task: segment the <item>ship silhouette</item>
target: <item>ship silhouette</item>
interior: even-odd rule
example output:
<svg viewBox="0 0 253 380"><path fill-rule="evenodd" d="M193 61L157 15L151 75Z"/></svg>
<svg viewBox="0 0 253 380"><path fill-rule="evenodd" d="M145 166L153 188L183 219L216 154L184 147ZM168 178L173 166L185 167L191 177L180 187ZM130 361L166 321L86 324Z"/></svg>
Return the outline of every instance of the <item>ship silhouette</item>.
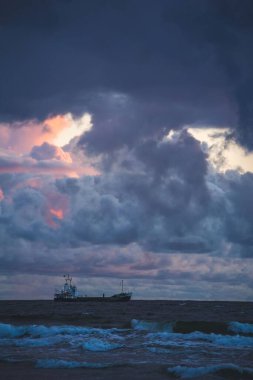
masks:
<svg viewBox="0 0 253 380"><path fill-rule="evenodd" d="M123 279L121 282L121 292L110 296L105 296L104 292L101 296L95 296L79 295L77 291L77 287L72 284L72 278L68 274L63 276L65 280L64 287L60 290L56 290L54 296L54 301L61 302L86 302L90 301L99 302L125 302L131 300L132 294L131 292L124 292L124 288Z"/></svg>

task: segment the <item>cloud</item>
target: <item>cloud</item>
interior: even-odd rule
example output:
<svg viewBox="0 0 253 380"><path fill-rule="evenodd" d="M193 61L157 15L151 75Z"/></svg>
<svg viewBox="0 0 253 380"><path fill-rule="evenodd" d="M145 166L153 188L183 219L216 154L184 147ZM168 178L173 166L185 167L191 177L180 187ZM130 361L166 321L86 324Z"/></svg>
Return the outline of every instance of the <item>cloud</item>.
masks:
<svg viewBox="0 0 253 380"><path fill-rule="evenodd" d="M48 118L42 121L35 120L27 120L22 122L6 123L0 123L0 148L7 150L16 154L26 153L32 149L34 145L41 145L44 143L53 144L61 147L68 144L73 138L76 138L92 127L91 120L91 116L88 114L84 114L79 118L74 118L72 114L68 113L63 115L56 115Z"/></svg>
<svg viewBox="0 0 253 380"><path fill-rule="evenodd" d="M156 252L212 253L217 254L223 251L233 255L252 256L252 243L251 238L252 214L249 207L252 184L252 173L241 174L232 171L224 175L208 171L207 155L202 151L200 143L191 136L187 131L183 130L174 140L148 140L132 149L119 151L114 161L107 163L105 170L101 160L100 176L86 176L79 178L70 178L48 179L42 187L24 187L13 187L11 208L7 200L3 199L3 221L8 214L8 219L13 221L7 224L16 228L7 230L11 237L40 242L47 246L81 247L88 245L114 245L123 246L136 243L145 250ZM52 227L57 225L57 233L52 233ZM57 200L65 199L57 206ZM30 205L26 210L25 204Z"/></svg>
<svg viewBox="0 0 253 380"><path fill-rule="evenodd" d="M49 174L54 175L57 177L66 175L70 176L89 175L97 175L98 171L93 167L92 162L84 153L76 149L76 145L80 139L80 135L92 128L91 119L91 115L87 114L83 114L80 118L74 118L70 113L63 115L58 115L49 118L41 122L37 120L28 120L24 122L4 123L0 124L0 135L2 138L0 142L0 173L5 173L9 172L18 173L29 173L36 172L42 175ZM62 147L55 145L57 141L60 145L65 144Z"/></svg>
<svg viewBox="0 0 253 380"><path fill-rule="evenodd" d="M61 161L67 162L68 163L72 163L71 155L67 152L64 152L62 148L46 143L44 143L40 146L34 146L32 149L31 153L31 157L39 161L54 159Z"/></svg>
<svg viewBox="0 0 253 380"><path fill-rule="evenodd" d="M209 167L207 153L203 151L201 143L184 129L169 138L149 138L130 148L125 147L114 152L114 156L102 155L97 163L100 174L95 176L82 176L78 178L62 177L56 179L54 175L41 176L40 172L5 173L0 175L0 182L3 195L0 202L0 240L1 272L16 275L23 273L54 276L67 270L78 276L107 277L137 279L143 284L152 279L158 283L166 281L167 285L179 286L177 295L182 298L187 288L204 297L198 287L204 286L210 297L215 294L216 283L224 284L224 292L229 298L229 285L236 282L238 289L241 285L249 298L252 285L246 268L251 268L251 263L245 264L253 258L252 243L252 213L250 202L253 174L234 171L219 174ZM35 148L32 152L40 159L30 158L39 164L44 162L49 150L52 154L51 161L60 161L53 158L59 153L55 147L46 144ZM158 296L154 288L153 297ZM236 273L242 269L243 275ZM137 288L142 292L142 284Z"/></svg>
<svg viewBox="0 0 253 380"><path fill-rule="evenodd" d="M4 194L2 189L0 187L0 200L1 202L4 198Z"/></svg>
<svg viewBox="0 0 253 380"><path fill-rule="evenodd" d="M98 109L101 94L120 94L131 99L133 104L129 108L137 127L131 132L138 134L166 128L178 128L185 124L199 123L235 127L235 137L243 144L250 148L251 141L252 69L252 27L249 21L252 14L252 5L250 1L242 2L197 0L192 4L183 0L183 5L173 1L132 1L119 5L114 0L104 3L95 0L92 5L80 1L48 4L35 1L31 6L20 9L18 4L11 6L5 4L1 19L3 31L2 36L3 52L0 68L3 75L0 113L2 120L22 120L36 118L43 120L50 114L64 114L70 111L77 116L88 110L95 115L95 126L90 136L104 132L100 121L105 118ZM111 132L110 138L103 134L108 143L113 140L123 143L126 133L131 142L132 138L125 127L116 128L118 116L111 113L112 124L107 120L105 130ZM139 118L145 121L140 126Z"/></svg>
<svg viewBox="0 0 253 380"><path fill-rule="evenodd" d="M92 128L91 117L91 115L87 113L83 114L80 118L73 118L73 116L69 113L65 115L64 116L65 121L67 121L66 125L54 139L53 141L55 145L62 147L70 143L72 139L76 139ZM50 127L54 126L55 121L54 123L55 118L51 118L53 119L48 120L46 124Z"/></svg>
<svg viewBox="0 0 253 380"><path fill-rule="evenodd" d="M61 177L65 175L72 176L77 176L78 168L74 163L73 165L69 153L65 152L59 148L48 144L48 146L36 147L32 150L33 157L26 155L18 155L10 154L9 151L2 151L0 154L0 173L25 173L33 175L39 175L41 176L49 174L54 177ZM44 156L47 152L48 157Z"/></svg>

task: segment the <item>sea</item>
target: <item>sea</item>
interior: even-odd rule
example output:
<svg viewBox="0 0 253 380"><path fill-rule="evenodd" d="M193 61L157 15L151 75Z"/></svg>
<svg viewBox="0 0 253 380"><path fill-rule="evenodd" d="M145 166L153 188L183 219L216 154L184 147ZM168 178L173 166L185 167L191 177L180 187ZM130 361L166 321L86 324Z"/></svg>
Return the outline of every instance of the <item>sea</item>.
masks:
<svg viewBox="0 0 253 380"><path fill-rule="evenodd" d="M111 379L130 380L197 379L215 380L224 379L253 379L253 303L249 302L196 301L136 300L119 303L101 302L65 303L37 300L39 301L0 301L0 380L21 379Z"/></svg>

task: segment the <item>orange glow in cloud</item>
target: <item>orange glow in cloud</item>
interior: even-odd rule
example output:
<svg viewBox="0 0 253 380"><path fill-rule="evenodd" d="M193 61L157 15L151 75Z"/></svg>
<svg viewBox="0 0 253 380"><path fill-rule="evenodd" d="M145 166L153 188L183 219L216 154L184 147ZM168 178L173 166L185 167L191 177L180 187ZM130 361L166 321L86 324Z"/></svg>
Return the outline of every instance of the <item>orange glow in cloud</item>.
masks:
<svg viewBox="0 0 253 380"><path fill-rule="evenodd" d="M1 202L4 198L4 194L1 188L0 189L0 200Z"/></svg>
<svg viewBox="0 0 253 380"><path fill-rule="evenodd" d="M50 211L51 214L59 219L63 219L63 210L61 209L57 209L51 208Z"/></svg>
<svg viewBox="0 0 253 380"><path fill-rule="evenodd" d="M52 133L55 135L56 135L63 129L68 127L69 125L69 120L67 116L65 115L56 115L56 116L46 119L44 122L45 127L44 130L45 134L47 132ZM48 129L48 130L46 129L47 127Z"/></svg>
<svg viewBox="0 0 253 380"><path fill-rule="evenodd" d="M69 207L69 201L68 197L64 194L61 194L56 191L52 190L48 190L47 192L46 188L44 192L43 192L46 197L47 201L47 207L46 207L44 216L45 220L48 225L49 226L53 228L58 228L59 226L59 222L64 219L65 215L68 213Z"/></svg>
<svg viewBox="0 0 253 380"><path fill-rule="evenodd" d="M48 225L54 228L57 228L58 226L56 218L57 219L62 220L64 216L64 213L62 209L56 209L53 208L49 209L49 215L47 217L47 221Z"/></svg>

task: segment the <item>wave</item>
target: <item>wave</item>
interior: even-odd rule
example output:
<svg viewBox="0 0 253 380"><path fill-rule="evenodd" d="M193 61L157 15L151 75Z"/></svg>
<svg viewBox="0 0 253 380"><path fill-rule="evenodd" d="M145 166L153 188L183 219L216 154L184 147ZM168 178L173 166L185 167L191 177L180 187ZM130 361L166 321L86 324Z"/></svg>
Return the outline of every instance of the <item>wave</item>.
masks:
<svg viewBox="0 0 253 380"><path fill-rule="evenodd" d="M59 344L65 344L73 348L79 347L87 351L100 352L110 351L126 347L133 347L137 344L150 349L150 346L157 345L164 349L168 349L172 347L200 346L211 345L221 347L248 348L253 348L253 337L251 333L252 324L232 322L227 326L234 331L230 334L219 334L212 332L193 331L188 333L184 332L178 332L177 322L168 323L152 322L133 319L131 323L133 330L119 329L108 329L85 327L71 326L54 326L34 325L18 326L7 324L0 324L0 346L33 347L47 347Z"/></svg>
<svg viewBox="0 0 253 380"><path fill-rule="evenodd" d="M58 359L38 359L36 363L36 367L39 368L105 368L113 366L113 364L109 363L103 363L85 362L73 361L69 361Z"/></svg>
<svg viewBox="0 0 253 380"><path fill-rule="evenodd" d="M133 319L131 322L131 328L137 331L162 332L177 333L188 334L197 331L210 334L212 333L224 335L234 335L238 334L243 335L253 335L253 324L247 323L235 322L222 323L216 322L194 321L185 321L163 322L149 321ZM36 325L26 325L18 326L4 323L0 323L0 338L7 338L34 337L39 338L60 335L86 335L92 333L96 333L105 336L115 334L116 338L120 332L128 330L113 328L109 329L86 327L67 325L54 326Z"/></svg>
<svg viewBox="0 0 253 380"><path fill-rule="evenodd" d="M31 325L21 326L17 326L9 324L0 323L0 338L15 338L25 336L35 337L37 338L42 337L46 337L58 335L72 335L70 336L79 335L84 335L92 333L97 333L106 336L121 330L116 328L108 329L103 329L88 327L81 327L68 325L58 326Z"/></svg>
<svg viewBox="0 0 253 380"><path fill-rule="evenodd" d="M196 331L192 333L187 334L162 332L152 333L146 334L150 344L154 344L162 346L189 346L189 345L193 346L210 344L222 347L249 348L253 348L253 338L237 335L229 335L213 334L215 333L208 334Z"/></svg>
<svg viewBox="0 0 253 380"><path fill-rule="evenodd" d="M131 328L135 329L133 330L144 331L160 331L173 332L173 323L154 322L150 321L138 320L135 319L131 320Z"/></svg>
<svg viewBox="0 0 253 380"><path fill-rule="evenodd" d="M42 347L51 346L60 343L64 339L60 336L54 336L56 337L42 338L31 338L13 339L9 339L3 338L5 339L0 339L0 346L6 346L27 347Z"/></svg>
<svg viewBox="0 0 253 380"><path fill-rule="evenodd" d="M101 352L114 350L123 347L123 345L117 344L102 340L103 339L92 338L82 344L82 347L87 350L90 351L97 352Z"/></svg>
<svg viewBox="0 0 253 380"><path fill-rule="evenodd" d="M157 322L141 320L133 319L131 322L131 326L134 330L171 332L178 333L186 334L197 331L205 333L212 333L226 335L231 335L240 334L249 335L253 334L253 324L248 323L234 322L220 322L198 321L184 321L162 322Z"/></svg>
<svg viewBox="0 0 253 380"><path fill-rule="evenodd" d="M234 322L230 322L228 328L232 331L236 333L243 334L253 334L253 324L246 323Z"/></svg>
<svg viewBox="0 0 253 380"><path fill-rule="evenodd" d="M234 376L247 376L247 378L253 378L253 368L244 367L240 367L236 365L228 363L230 364L215 365L203 367L193 367L179 366L168 368L168 372L173 375L174 375L183 379L188 379L206 375L214 373L219 374L224 377L230 378L235 378Z"/></svg>
<svg viewBox="0 0 253 380"><path fill-rule="evenodd" d="M121 343L125 339L118 333L122 330L114 329L104 329L84 327L68 326L52 326L36 325L18 326L7 324L0 324L0 346L33 347L43 347L56 345L61 343L69 345L73 347L80 347L86 350L91 351L103 352L117 349L123 347Z"/></svg>
<svg viewBox="0 0 253 380"><path fill-rule="evenodd" d="M236 334L228 334L228 328L231 326L240 327L241 331L249 332L249 328L253 325L234 322L234 325L227 324L226 329L218 330L224 332L219 334L211 331L212 322L209 322L207 332L199 331L197 327L202 327L202 331L207 329L203 328L204 323L194 322L177 322L167 323L153 322L133 319L130 324L134 330L146 332L147 341L146 346L155 344L160 346L169 348L170 347L201 346L209 344L221 347L249 348L253 348L253 337ZM215 322L213 330L217 330L217 324ZM184 326L183 332L179 332L182 325ZM188 327L186 330L185 327L188 323ZM190 331L194 327L196 330Z"/></svg>
<svg viewBox="0 0 253 380"><path fill-rule="evenodd" d="M23 326L15 326L8 324L0 323L0 338L8 338L6 337L14 338L22 336L25 334Z"/></svg>

